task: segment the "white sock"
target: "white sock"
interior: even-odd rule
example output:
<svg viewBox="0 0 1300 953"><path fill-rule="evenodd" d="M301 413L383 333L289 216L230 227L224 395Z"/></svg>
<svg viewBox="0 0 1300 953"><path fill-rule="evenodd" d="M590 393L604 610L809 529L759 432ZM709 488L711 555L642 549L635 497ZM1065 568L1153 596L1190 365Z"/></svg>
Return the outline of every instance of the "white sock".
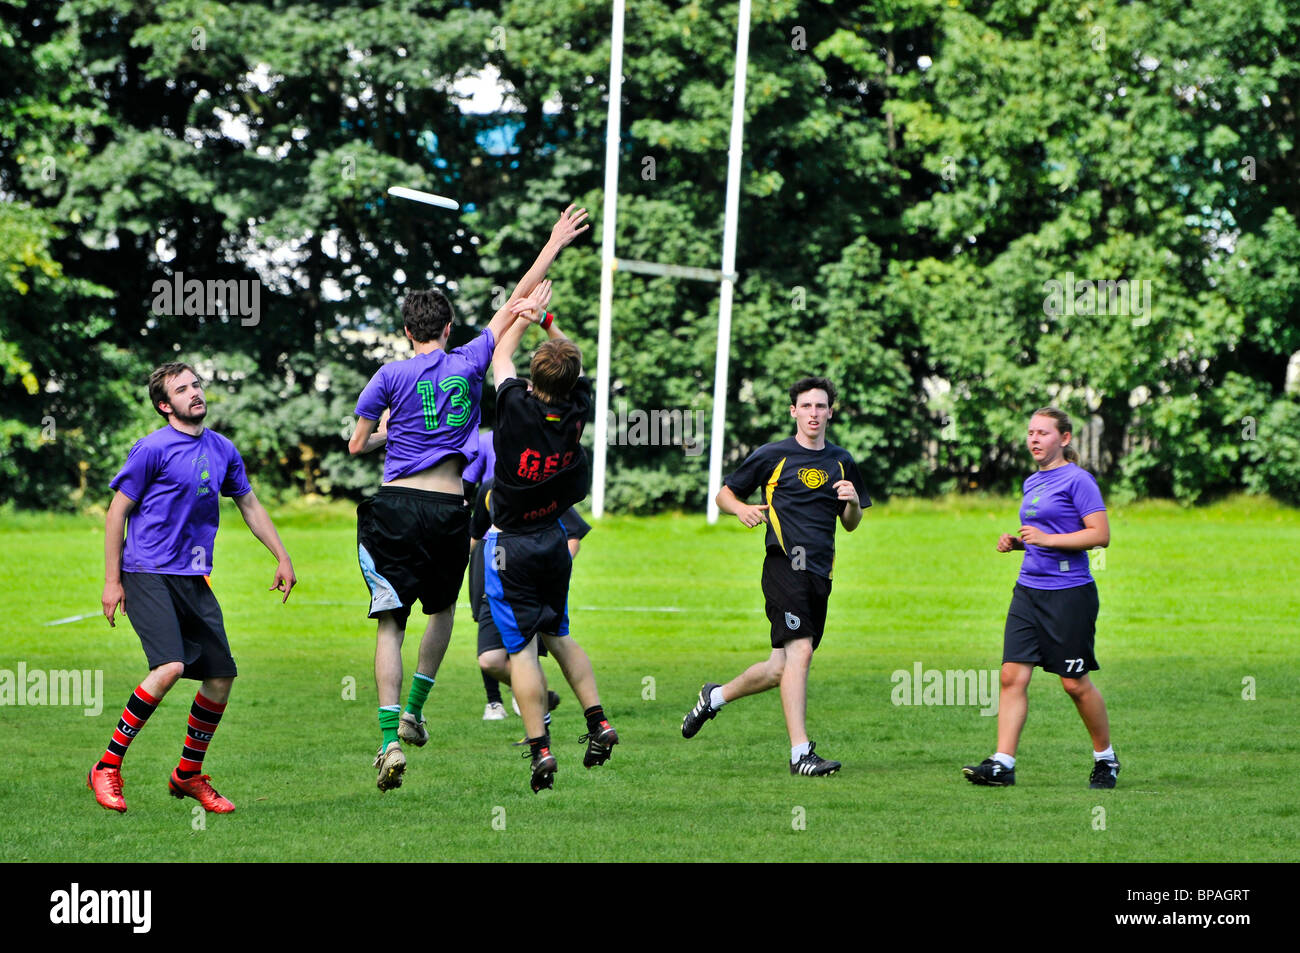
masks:
<svg viewBox="0 0 1300 953"><path fill-rule="evenodd" d="M810 743L806 742L802 744L791 748L791 763L797 763L802 756L810 751Z"/></svg>
<svg viewBox="0 0 1300 953"><path fill-rule="evenodd" d="M710 706L714 709L719 709L727 703L722 694L722 689L720 685L711 691L709 702Z"/></svg>
<svg viewBox="0 0 1300 953"><path fill-rule="evenodd" d="M1113 746L1109 746L1105 751L1094 751L1093 754L1094 760L1098 762L1105 760L1113 761L1116 760Z"/></svg>
<svg viewBox="0 0 1300 953"><path fill-rule="evenodd" d="M1000 752L996 752L991 759L1000 763L1008 769L1014 769L1016 760L1013 756Z"/></svg>

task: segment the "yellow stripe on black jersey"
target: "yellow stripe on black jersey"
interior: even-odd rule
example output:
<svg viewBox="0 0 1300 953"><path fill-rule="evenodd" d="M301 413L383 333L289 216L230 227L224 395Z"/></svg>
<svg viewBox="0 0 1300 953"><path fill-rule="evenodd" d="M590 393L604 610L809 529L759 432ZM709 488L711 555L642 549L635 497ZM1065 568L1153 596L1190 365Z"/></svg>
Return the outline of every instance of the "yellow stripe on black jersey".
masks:
<svg viewBox="0 0 1300 953"><path fill-rule="evenodd" d="M774 493L782 471L787 458L783 457L774 469L766 484L766 490L765 494L768 505L768 512L770 521L782 550L786 551L779 518L773 504Z"/></svg>

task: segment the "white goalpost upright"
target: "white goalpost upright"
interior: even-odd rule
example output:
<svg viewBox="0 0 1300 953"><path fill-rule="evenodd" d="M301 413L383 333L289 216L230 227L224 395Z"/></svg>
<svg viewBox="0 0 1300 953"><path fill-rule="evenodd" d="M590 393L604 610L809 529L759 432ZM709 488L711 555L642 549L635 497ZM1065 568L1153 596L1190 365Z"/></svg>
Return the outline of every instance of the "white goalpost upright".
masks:
<svg viewBox="0 0 1300 953"><path fill-rule="evenodd" d="M615 252L618 158L620 139L622 72L625 0L613 0L613 12L606 152L604 211L602 225L600 314L598 328L596 413L592 503L594 517L603 516L607 460L610 369L610 349L614 271L621 269L629 272L720 282L719 320L715 369L707 510L709 523L716 523L719 513L714 499L720 489L730 342L730 331L735 279L735 259L743 133L748 40L752 0L740 0L735 62L721 271L617 258Z"/></svg>

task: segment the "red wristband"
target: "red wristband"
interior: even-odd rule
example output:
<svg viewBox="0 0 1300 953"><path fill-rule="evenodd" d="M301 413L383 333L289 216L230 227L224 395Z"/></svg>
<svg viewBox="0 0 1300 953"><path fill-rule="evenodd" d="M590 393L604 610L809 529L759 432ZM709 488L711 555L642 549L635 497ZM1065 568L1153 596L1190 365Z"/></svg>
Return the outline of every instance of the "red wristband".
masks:
<svg viewBox="0 0 1300 953"><path fill-rule="evenodd" d="M548 311L544 319L540 324L540 327L544 330L549 330L554 320L554 315Z"/></svg>

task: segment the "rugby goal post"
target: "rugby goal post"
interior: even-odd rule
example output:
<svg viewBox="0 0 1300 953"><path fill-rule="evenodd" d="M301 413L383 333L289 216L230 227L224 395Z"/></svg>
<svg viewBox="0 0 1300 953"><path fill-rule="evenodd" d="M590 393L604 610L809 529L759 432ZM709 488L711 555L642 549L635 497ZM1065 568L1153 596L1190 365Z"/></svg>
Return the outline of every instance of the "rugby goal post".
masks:
<svg viewBox="0 0 1300 953"><path fill-rule="evenodd" d="M735 258L740 184L748 40L752 0L740 0L736 47L721 271L617 258L615 250L618 156L620 142L621 98L625 0L613 0L609 93L602 228L600 308L598 330L596 408L592 503L593 517L603 516L607 459L613 281L615 270L717 282L721 285L712 417L707 510L709 523L716 523L719 513L715 499L720 488L725 419L731 319L735 279Z"/></svg>

